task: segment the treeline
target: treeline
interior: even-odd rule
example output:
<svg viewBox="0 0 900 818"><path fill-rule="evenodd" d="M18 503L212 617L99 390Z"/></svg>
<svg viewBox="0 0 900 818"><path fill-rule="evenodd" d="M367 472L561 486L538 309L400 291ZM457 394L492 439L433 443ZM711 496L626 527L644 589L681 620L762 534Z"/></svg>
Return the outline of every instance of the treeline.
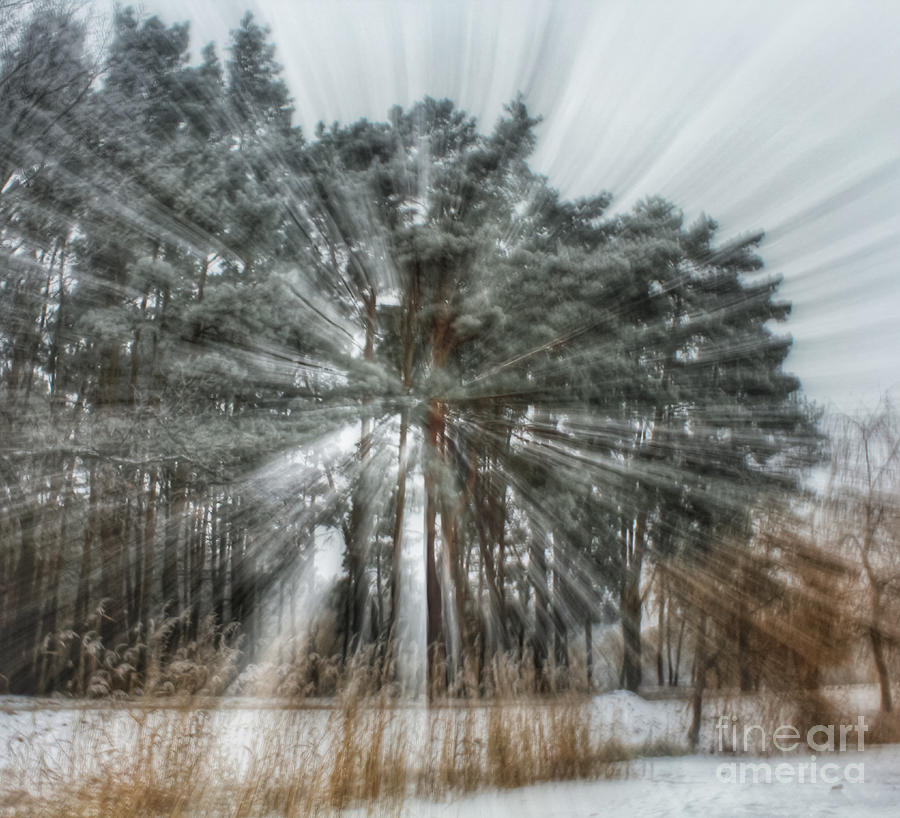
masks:
<svg viewBox="0 0 900 818"><path fill-rule="evenodd" d="M771 627L760 650L759 607L741 586L783 601L790 596L781 563L761 560L760 507L788 509L802 469L822 443L795 378L781 369L791 341L770 329L790 308L775 298L779 279L760 274L759 234L717 244L713 219L686 225L672 203L650 198L625 214L609 215L609 194L568 202L528 166L539 122L515 99L488 135L449 101L424 100L379 122L320 125L309 140L292 123L292 102L265 30L248 13L234 32L223 63L211 44L191 63L188 27L119 10L104 54L89 54L85 25L72 9L44 6L16 23L0 62L0 670L13 693L138 691L149 685L219 691L267 645L277 645L282 663L305 663L308 690L323 690L311 653L333 655L332 672L364 657L391 681L401 646L424 618L430 688L489 692L502 662L528 663L536 689L550 689L579 650L590 680L595 625L621 622L620 683L635 691L649 662L642 632L649 607L658 615L657 682L685 683L683 648L705 675L705 639L730 645L728 678L753 687L755 657L775 646L804 674L803 644ZM316 610L304 606L317 587L316 554L336 531L342 542L342 577Z"/></svg>

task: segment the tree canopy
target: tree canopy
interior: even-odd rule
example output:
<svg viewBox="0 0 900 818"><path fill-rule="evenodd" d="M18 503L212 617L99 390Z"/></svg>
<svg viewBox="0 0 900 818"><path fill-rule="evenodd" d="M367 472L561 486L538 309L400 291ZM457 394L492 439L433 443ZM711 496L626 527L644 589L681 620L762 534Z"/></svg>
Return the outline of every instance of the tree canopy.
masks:
<svg viewBox="0 0 900 818"><path fill-rule="evenodd" d="M6 634L0 666L12 690L133 691L146 685L152 656L166 669L198 648L202 619L210 614L218 645L243 630L246 662L273 630L301 650L295 604L331 531L343 542L342 573L329 598L333 650L345 660L371 649L389 666L413 622L400 611L423 597L430 686L489 685L493 656L531 657L540 688L571 660L570 638L593 624L622 621L621 680L631 690L642 684L642 621L649 563L660 570L677 559L704 569L724 539L748 547L759 502L791 490L817 443L812 418L784 364L791 339L773 329L791 310L776 297L780 279L761 273L760 234L722 242L710 217L687 225L676 205L655 197L615 214L610 193L569 201L528 165L541 123L517 97L488 131L451 101L426 98L377 122L321 125L309 142L292 123L293 104L265 29L248 13L233 31L224 65L211 44L191 64L189 28L119 9L98 82L77 15L39 12L24 24L0 63L0 409L4 431L0 455L0 614ZM407 557L421 535L419 568Z"/></svg>

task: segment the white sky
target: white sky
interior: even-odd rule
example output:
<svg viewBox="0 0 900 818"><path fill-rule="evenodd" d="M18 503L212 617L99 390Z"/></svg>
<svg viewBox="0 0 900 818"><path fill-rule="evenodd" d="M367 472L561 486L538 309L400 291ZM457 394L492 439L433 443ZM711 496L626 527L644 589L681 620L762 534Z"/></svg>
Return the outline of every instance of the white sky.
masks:
<svg viewBox="0 0 900 818"><path fill-rule="evenodd" d="M848 410L890 388L900 397L900 0L789 2L695 0L691 2L549 2L545 0L406 2L370 0L148 0L144 6L168 22L191 20L193 53L214 39L224 60L228 34L248 7L270 26L297 110L295 119L310 136L317 121L383 120L392 104L408 105L425 95L448 97L477 117L488 131L506 103L522 90L531 111L545 116L533 165L568 197L611 190L615 209L624 209L642 196L661 193L683 208L688 220L705 211L720 222L722 237L764 228L768 237L761 250L769 272L785 275L781 296L793 302L795 312L786 328L796 340L786 368L799 375L809 396Z"/></svg>

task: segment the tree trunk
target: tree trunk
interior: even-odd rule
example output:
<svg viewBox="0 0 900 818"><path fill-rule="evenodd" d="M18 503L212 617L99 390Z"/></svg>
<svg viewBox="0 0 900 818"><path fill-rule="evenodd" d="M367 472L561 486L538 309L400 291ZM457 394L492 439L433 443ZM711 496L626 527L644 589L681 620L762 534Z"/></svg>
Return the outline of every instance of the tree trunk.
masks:
<svg viewBox="0 0 900 818"><path fill-rule="evenodd" d="M663 649L663 637L665 618L665 598L663 592L662 574L660 573L658 584L659 590L658 609L656 662L657 670L657 683L660 688L665 684L664 674Z"/></svg>
<svg viewBox="0 0 900 818"><path fill-rule="evenodd" d="M36 591L36 576L37 560L36 537L37 515L32 502L19 487L16 492L17 498L16 506L21 509L19 520L21 546L13 577L11 608L11 628L3 637L7 648L4 665L0 671L8 675L10 693L29 695L35 693L35 674L34 653L40 620L40 607Z"/></svg>
<svg viewBox="0 0 900 818"><path fill-rule="evenodd" d="M90 593L91 562L93 542L97 521L97 504L98 490L95 464L92 462L89 467L89 507L87 521L84 530L82 550L74 613L74 620L76 628L83 628L87 619Z"/></svg>
<svg viewBox="0 0 900 818"><path fill-rule="evenodd" d="M197 639L199 630L201 595L206 548L206 534L208 527L209 506L204 503L198 502L195 514L196 524L196 530L193 540L193 550L191 560L190 583L190 610L189 637L192 641Z"/></svg>
<svg viewBox="0 0 900 818"><path fill-rule="evenodd" d="M465 612L466 575L463 565L463 557L457 523L457 503L455 497L441 496L441 523L443 555L447 565L450 585L448 597L452 600L454 617L453 628L448 635L451 641L450 662L448 662L448 671L454 681L464 665L464 654L467 647ZM445 623L445 634L448 629Z"/></svg>
<svg viewBox="0 0 900 818"><path fill-rule="evenodd" d="M680 665L686 621L682 618L680 623L678 641L677 641L675 662L674 669L674 678L669 680L672 687L677 687L679 683Z"/></svg>
<svg viewBox="0 0 900 818"><path fill-rule="evenodd" d="M751 692L754 688L750 654L749 633L749 627L746 603L742 600L738 603L737 620L737 654L739 669L739 686L742 693Z"/></svg>
<svg viewBox="0 0 900 818"><path fill-rule="evenodd" d="M152 467L149 473L143 533L143 565L140 595L139 617L146 637L146 631L149 626L150 608L152 601L153 574L157 505L157 492L158 472L156 468Z"/></svg>
<svg viewBox="0 0 900 818"><path fill-rule="evenodd" d="M100 633L103 644L107 649L114 649L124 634L124 611L122 602L121 551L123 546L122 525L122 510L123 500L118 470L108 462L101 466L99 478L101 490L101 503L98 528L101 562L101 595L103 602L103 611L100 628Z"/></svg>
<svg viewBox="0 0 900 818"><path fill-rule="evenodd" d="M432 400L429 412L427 441L429 448L429 455L425 470L425 490L426 498L425 517L426 561L427 655L429 696L438 693L445 685L446 679L442 678L445 655L441 592L437 571L435 548L436 544L437 484L435 472L439 467L440 459L439 443L443 430L443 414L439 402Z"/></svg>
<svg viewBox="0 0 900 818"><path fill-rule="evenodd" d="M884 647L882 635L877 626L873 625L869 629L869 636L874 660L879 679L880 691L880 705L881 711L886 713L892 711L892 697L888 667L884 653Z"/></svg>
<svg viewBox="0 0 900 818"><path fill-rule="evenodd" d="M213 546L217 549L217 559L215 568L212 573L213 586L212 590L213 602L213 610L217 627L221 628L225 623L225 606L227 567L228 543L228 521L224 515L228 507L224 494L222 500L218 502L213 520L214 528ZM217 647L219 641L217 636Z"/></svg>
<svg viewBox="0 0 900 818"><path fill-rule="evenodd" d="M623 639L623 684L627 690L635 692L639 689L642 679L642 652L641 625L642 603L640 590L646 522L646 512L641 511L632 528L628 527L623 532L622 544L624 573L620 593L620 614L622 619Z"/></svg>
<svg viewBox="0 0 900 818"><path fill-rule="evenodd" d="M407 459L408 415L408 409L404 406L401 411L400 418L397 494L392 543L391 596L391 611L389 639L395 644L398 637L400 592L402 557L403 529L405 512L406 488L408 465Z"/></svg>
<svg viewBox="0 0 900 818"><path fill-rule="evenodd" d="M47 594L42 631L49 643L43 653L40 683L40 692L45 693L55 692L60 682L60 674L63 664L60 649L61 645L56 636L58 628L61 593L61 583L65 558L65 550L67 541L68 517L74 485L74 457L62 465L66 473L63 495L60 499L59 524L51 561L50 574L47 584Z"/></svg>
<svg viewBox="0 0 900 818"><path fill-rule="evenodd" d="M401 409L400 420L397 496L392 542L391 605L391 620L389 638L396 648L398 636L403 537L403 529L405 517L406 487L408 472L408 443L409 409L405 404ZM415 348L414 341L414 333L417 319L418 301L418 270L413 275L408 292L403 331L403 345L404 353L402 379L404 388L409 392L412 387L412 375Z"/></svg>
<svg viewBox="0 0 900 818"><path fill-rule="evenodd" d="M590 694L593 690L593 649L592 624L589 614L585 620L585 628L584 632L585 640L586 670L587 689Z"/></svg>
<svg viewBox="0 0 900 818"><path fill-rule="evenodd" d="M372 421L367 408L371 400L369 394L362 397L363 410L357 459L359 466L359 477L353 494L349 526L346 539L348 584L348 594L345 623L344 658L357 649L366 641L365 627L369 590L366 575L367 560L372 532L371 528L372 512L369 468L372 430ZM365 312L365 334L364 359L369 362L374 361L374 342L377 304L375 291L369 288L363 297Z"/></svg>
<svg viewBox="0 0 900 818"><path fill-rule="evenodd" d="M536 692L543 692L547 690L546 667L550 626L548 576L545 544L541 539L543 535L536 531L531 541L530 558L530 573L535 595L535 622L532 646L535 669L535 680Z"/></svg>
<svg viewBox="0 0 900 818"><path fill-rule="evenodd" d="M209 254L204 254L204 258L201 267L198 289L198 302L202 302L204 298L204 294L208 273L210 263L212 259Z"/></svg>
<svg viewBox="0 0 900 818"><path fill-rule="evenodd" d="M180 536L185 520L185 511L187 499L187 487L188 473L186 464L179 462L169 484L168 506L170 511L166 526L166 533L164 545L162 583L162 597L169 606L171 614L176 615L181 611L181 601L178 584L178 553Z"/></svg>
<svg viewBox="0 0 900 818"><path fill-rule="evenodd" d="M553 569L552 573L553 585L553 598L551 607L554 636L554 667L556 674L554 685L566 684L567 680L560 672L569 666L568 645L568 630L564 615L567 595L566 581L563 570L563 564L559 554L559 547L554 541L553 550Z"/></svg>
<svg viewBox="0 0 900 818"><path fill-rule="evenodd" d="M696 751L698 745L702 719L702 704L705 688L707 671L706 614L704 613L701 617L697 635L697 644L695 658L695 678L692 699L692 719L688 734L688 742L692 751Z"/></svg>

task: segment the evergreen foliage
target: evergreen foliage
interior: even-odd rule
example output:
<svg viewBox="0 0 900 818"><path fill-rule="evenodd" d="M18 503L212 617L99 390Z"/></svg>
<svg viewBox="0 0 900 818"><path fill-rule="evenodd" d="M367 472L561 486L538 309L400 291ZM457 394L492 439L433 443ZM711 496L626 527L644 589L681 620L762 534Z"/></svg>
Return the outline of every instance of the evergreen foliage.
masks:
<svg viewBox="0 0 900 818"><path fill-rule="evenodd" d="M210 44L192 64L188 26L117 10L101 73L86 52L84 24L72 12L38 10L19 30L0 61L0 651L0 670L13 692L107 693L184 686L217 692L278 633L281 659L303 661L303 690L318 690L311 654L370 655L390 674L403 633L404 561L416 484L423 486L425 603L429 689L489 689L493 660L508 654L534 663L536 687L546 689L573 654L572 637L599 622L622 621L622 684L634 690L642 683L642 613L646 606L647 565L708 564L721 540L749 550L756 511L773 493L788 494L817 444L813 420L784 364L791 340L771 329L791 308L775 299L779 280L760 275L759 234L721 245L711 218L686 226L674 204L651 197L626 214L610 214L610 194L568 202L528 165L541 122L516 98L489 133L450 101L427 98L381 122L321 125L309 143L291 122L293 104L265 29L248 13L234 30L224 65ZM322 611L303 610L328 531L343 539L342 575ZM185 663L209 655L202 679Z"/></svg>

